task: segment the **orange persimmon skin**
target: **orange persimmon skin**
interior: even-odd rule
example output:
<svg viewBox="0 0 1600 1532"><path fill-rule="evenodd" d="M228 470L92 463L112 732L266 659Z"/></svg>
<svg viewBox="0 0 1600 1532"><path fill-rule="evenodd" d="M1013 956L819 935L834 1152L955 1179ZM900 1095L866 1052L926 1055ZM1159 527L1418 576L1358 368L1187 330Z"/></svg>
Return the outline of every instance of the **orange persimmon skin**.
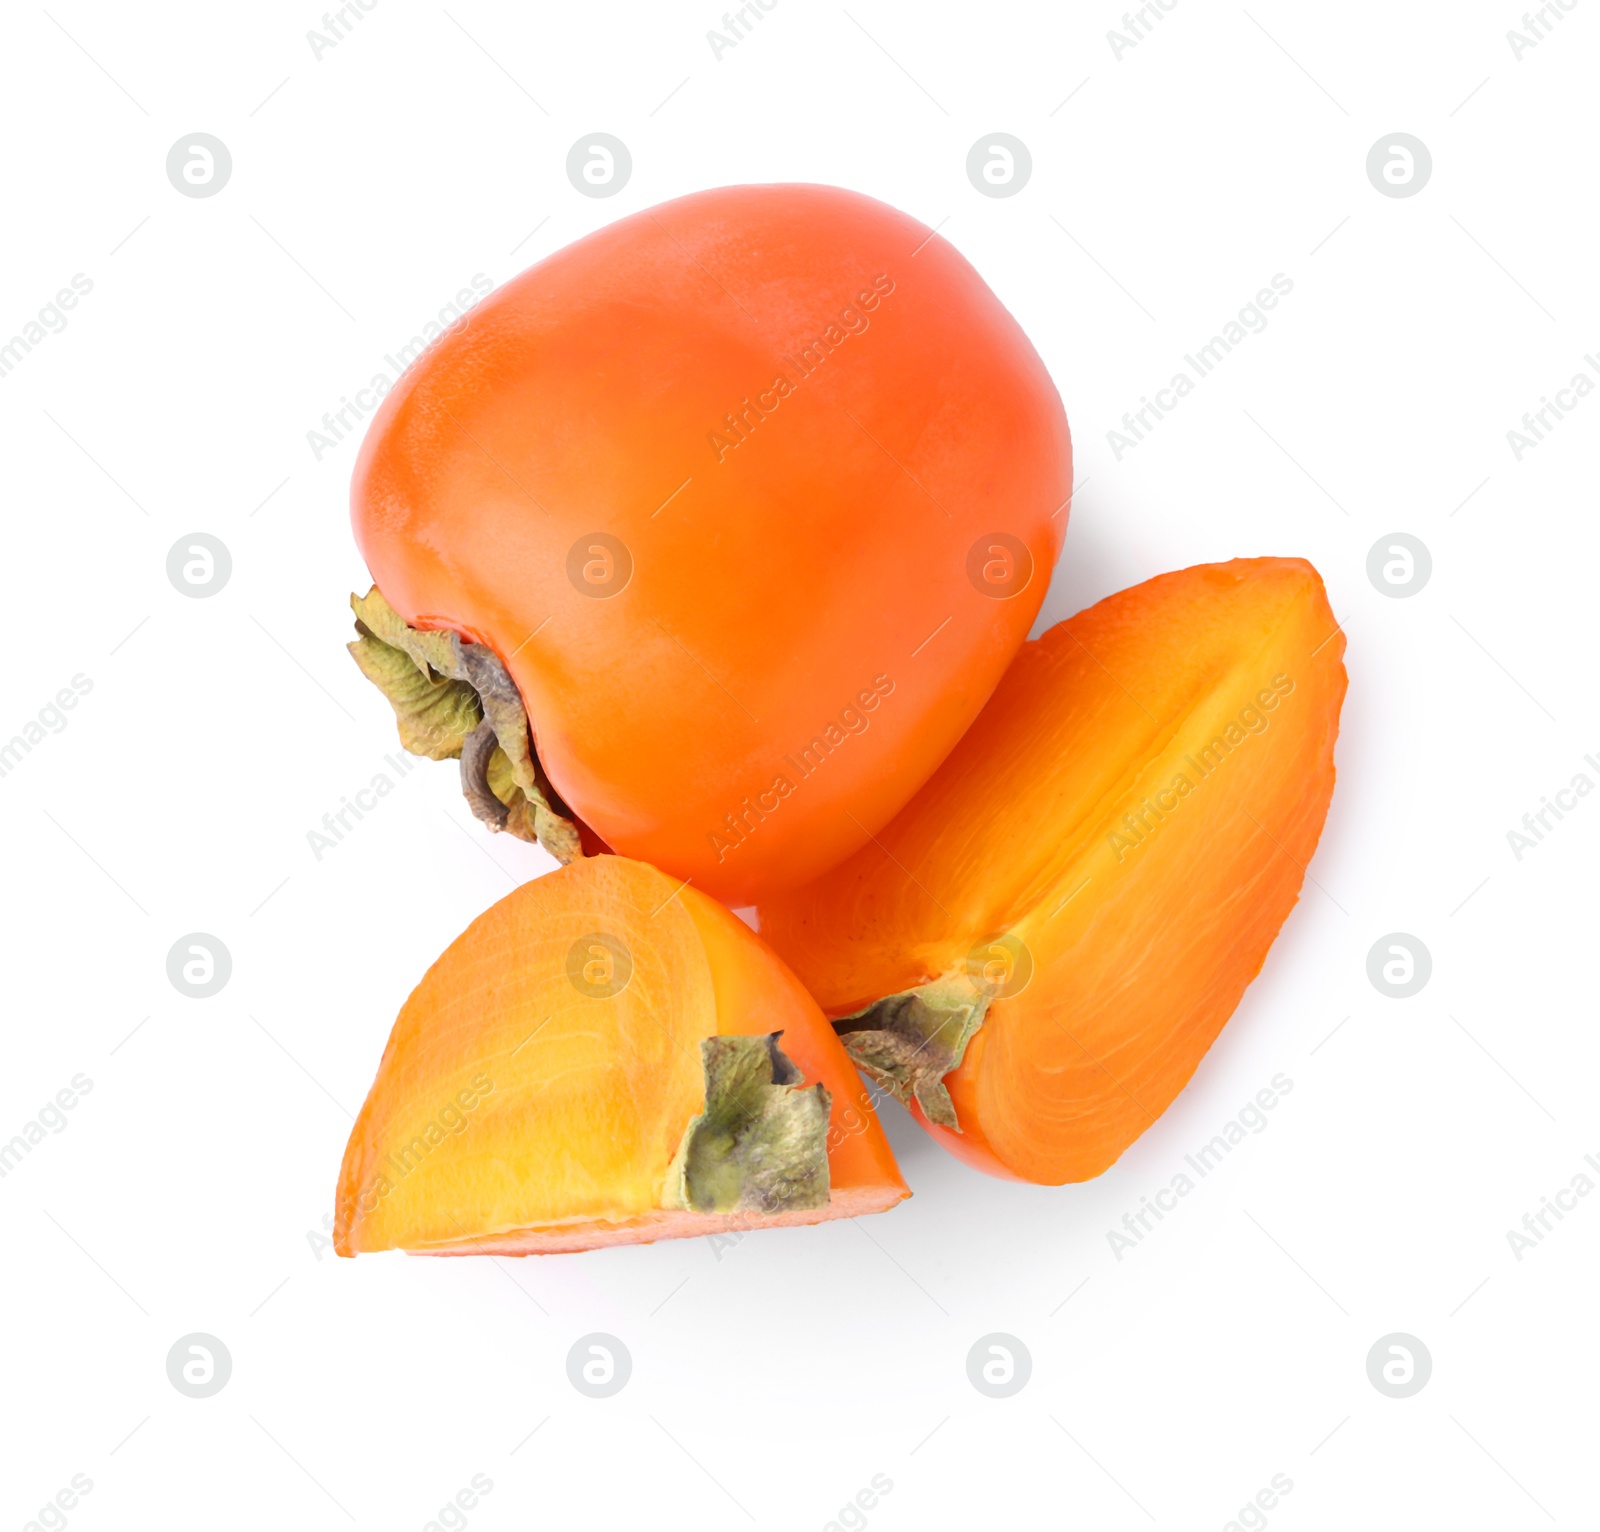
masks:
<svg viewBox="0 0 1600 1532"><path fill-rule="evenodd" d="M488 644L507 665L527 707L539 757L565 804L604 842L735 904L814 878L866 842L933 772L982 707L1035 618L1064 535L1072 479L1070 437L1057 392L1024 334L968 262L916 220L860 195L820 185L740 186L694 194L619 221L551 256L488 296L411 368L373 417L351 484L354 533L378 588L407 622ZM969 575L969 554L995 533L1015 540L1022 577L1002 600Z"/></svg>
<svg viewBox="0 0 1600 1532"><path fill-rule="evenodd" d="M639 862L602 854L523 885L478 918L430 968L401 1011L346 1149L336 1196L335 1248L340 1255L395 1248L434 1254L531 1254L822 1220L884 1210L908 1195L863 1083L814 1001L765 944L722 906ZM662 1204L663 1177L691 1119L705 1105L700 1040L710 1036L774 1034L808 1086L828 1090L828 1206L772 1213L700 1213ZM595 942L610 942L620 986L611 994L585 989L574 963L607 955Z"/></svg>
<svg viewBox="0 0 1600 1532"><path fill-rule="evenodd" d="M685 888L681 896L706 948L723 1034L756 1035L783 1028L782 1047L809 1083L821 1082L832 1095L829 1141L830 1180L835 1190L896 1188L902 1197L910 1195L873 1109L870 1095L831 1028L811 1024L820 1015L815 1001L781 960L748 926L716 901Z"/></svg>
<svg viewBox="0 0 1600 1532"><path fill-rule="evenodd" d="M809 888L760 903L761 932L834 1017L954 972L1006 932L1024 946L1032 972L1018 990L994 997L959 1066L944 1076L960 1132L915 1117L952 1153L992 1175L1055 1184L1101 1174L1174 1100L1237 1005L1297 898L1334 790L1333 750L1345 688L1344 643L1315 570L1301 559L1254 559L1177 571L1111 597L1026 644L976 724L924 788L869 846Z"/></svg>

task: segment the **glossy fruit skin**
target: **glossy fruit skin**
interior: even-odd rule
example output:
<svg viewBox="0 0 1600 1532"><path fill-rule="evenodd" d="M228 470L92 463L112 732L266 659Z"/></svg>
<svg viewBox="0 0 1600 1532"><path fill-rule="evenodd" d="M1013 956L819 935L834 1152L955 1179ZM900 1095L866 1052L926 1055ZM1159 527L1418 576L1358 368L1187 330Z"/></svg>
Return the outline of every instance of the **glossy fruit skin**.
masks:
<svg viewBox="0 0 1600 1532"><path fill-rule="evenodd" d="M703 191L619 221L556 253L491 294L414 364L374 416L353 477L352 516L358 545L382 594L414 627L450 629L496 650L523 694L541 761L566 804L605 843L736 904L814 877L864 843L936 768L982 707L1035 618L1064 534L1072 480L1070 436L1057 391L1021 329L958 251L915 220L867 197L822 185L770 185Z"/></svg>
<svg viewBox="0 0 1600 1532"><path fill-rule="evenodd" d="M1343 638L1315 569L1304 560L1263 558L1181 569L1110 597L1025 645L977 722L925 787L869 846L810 886L759 904L761 932L834 1018L964 969L1004 935L1026 954L1027 971L993 999L959 1066L944 1077L961 1132L916 1117L942 1145L974 1167L1000 1177L1055 1184L1098 1176L1173 1102L1237 1006L1298 898L1334 792L1334 748L1346 686Z"/></svg>

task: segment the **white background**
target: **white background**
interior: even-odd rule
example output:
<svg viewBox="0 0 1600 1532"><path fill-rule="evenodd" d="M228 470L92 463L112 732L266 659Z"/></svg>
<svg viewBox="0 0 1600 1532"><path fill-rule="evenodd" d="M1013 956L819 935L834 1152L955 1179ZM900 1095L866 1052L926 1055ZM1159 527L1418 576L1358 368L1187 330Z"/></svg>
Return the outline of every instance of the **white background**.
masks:
<svg viewBox="0 0 1600 1532"><path fill-rule="evenodd" d="M1515 3L1176 5L1141 43L1113 57L1120 5L779 4L718 61L712 5L527 6L385 0L316 61L313 6L58 4L5 20L2 341L81 271L94 291L0 383L7 613L0 738L10 737L79 672L94 689L0 784L6 954L0 1136L17 1132L80 1071L94 1088L0 1185L5 1281L0 1500L16 1528L80 1472L94 1487L67 1516L73 1528L421 1527L478 1472L494 1482L469 1526L823 1527L877 1473L894 1484L867 1517L874 1529L987 1525L1221 1528L1277 1473L1293 1480L1273 1528L1593 1526L1596 1195L1517 1261L1506 1233L1599 1154L1591 867L1600 801L1589 797L1519 862L1506 834L1600 751L1593 679L1594 397L1517 462L1505 434L1600 349L1593 276L1597 6L1582 4L1517 61ZM1046 621L1159 571L1237 555L1304 554L1322 570L1350 644L1338 791L1304 897L1236 1016L1175 1106L1099 1181L1055 1190L985 1180L884 1112L915 1199L881 1219L754 1235L719 1258L704 1240L521 1262L336 1259L317 1245L344 1142L396 1009L425 966L478 911L548 862L471 822L449 769L423 766L321 862L306 835L396 751L390 711L345 657L347 591L365 586L344 503L355 441L315 459L305 435L478 271L496 282L614 217L717 183L822 180L870 192L941 228L1017 315L1056 377L1076 434L1079 492ZM1279 271L1294 292L1147 440L1116 462L1105 434ZM1250 1139L1121 1262L1106 1235L1280 1071L1295 1087ZM563 172L569 145L602 130L631 147L633 179L610 201L580 197ZM235 170L217 197L180 197L163 170L173 140L203 130L229 145ZM1033 179L1011 199L980 197L963 169L974 140L1003 130L1031 147ZM166 980L168 947L193 930L222 938L235 969L220 995L193 1001ZM1414 999L1383 998L1365 976L1368 948L1394 930L1427 944L1434 974ZM1382 197L1364 173L1369 147L1398 130L1429 145L1435 171L1419 196ZM221 1337L234 1359L227 1388L195 1401L168 1384L167 1349L195 1330ZM168 548L198 530L227 544L234 573L218 596L188 600L166 578ZM1394 1330L1420 1337L1434 1358L1427 1388L1395 1401L1367 1381L1368 1348ZM1391 600L1367 580L1367 550L1395 530L1421 538L1435 566L1420 594ZM566 1351L592 1330L626 1343L633 1379L607 1401L569 1386ZM1028 1387L992 1401L967 1382L968 1348L1000 1330L1032 1353Z"/></svg>

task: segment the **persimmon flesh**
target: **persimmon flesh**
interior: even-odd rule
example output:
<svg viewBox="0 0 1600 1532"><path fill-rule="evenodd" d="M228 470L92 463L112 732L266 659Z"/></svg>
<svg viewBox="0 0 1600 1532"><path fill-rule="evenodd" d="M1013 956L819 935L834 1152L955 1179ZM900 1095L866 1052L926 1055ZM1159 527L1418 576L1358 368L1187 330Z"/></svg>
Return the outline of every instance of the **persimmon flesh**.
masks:
<svg viewBox="0 0 1600 1532"><path fill-rule="evenodd" d="M576 862L519 888L474 921L429 970L401 1011L346 1150L336 1197L335 1247L341 1255L395 1248L421 1253L525 1255L819 1221L885 1210L908 1195L861 1080L816 1004L764 943L720 904L641 863L605 854Z"/></svg>
<svg viewBox="0 0 1600 1532"><path fill-rule="evenodd" d="M1169 573L1104 600L1025 645L973 728L921 791L869 846L808 888L760 902L761 931L829 1012L862 1069L894 1091L945 1147L989 1173L1051 1184L1097 1176L1172 1103L1235 1008L1298 896L1334 790L1333 750L1345 688L1344 642L1315 569L1300 559L1249 559Z"/></svg>
<svg viewBox="0 0 1600 1532"><path fill-rule="evenodd" d="M509 829L567 824L541 837L564 858L604 844L737 904L813 878L863 844L923 783L975 718L1033 623L1063 538L1072 483L1069 431L1056 389L1020 327L956 248L911 217L859 194L820 185L758 185L699 192L620 220L557 252L493 292L414 363L374 416L355 469L351 498L355 537L381 595L406 626L487 647L515 684L531 729L532 758L517 780L542 814L514 812ZM487 739L478 755L497 794L513 773ZM463 755L461 738L436 753Z"/></svg>

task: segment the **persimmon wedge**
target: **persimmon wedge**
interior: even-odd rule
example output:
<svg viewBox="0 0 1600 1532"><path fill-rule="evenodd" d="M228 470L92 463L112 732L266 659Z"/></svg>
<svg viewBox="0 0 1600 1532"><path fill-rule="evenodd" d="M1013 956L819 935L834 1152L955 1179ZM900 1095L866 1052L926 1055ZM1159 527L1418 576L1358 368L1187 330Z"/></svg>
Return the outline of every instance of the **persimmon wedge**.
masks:
<svg viewBox="0 0 1600 1532"><path fill-rule="evenodd" d="M760 902L760 930L822 1003L861 1069L897 1094L944 1146L996 1175L1052 1184L1097 1176L1173 1101L1237 1005L1297 898L1334 790L1333 750L1346 683L1343 641L1316 571L1304 560L1269 558L1205 565L1161 576L1104 600L1025 645L977 722L923 789L866 848L808 888Z"/></svg>
<svg viewBox="0 0 1600 1532"><path fill-rule="evenodd" d="M760 185L705 190L626 217L551 255L490 294L416 359L373 416L351 483L352 527L376 587L357 602L357 661L394 703L407 749L461 761L463 788L478 817L568 860L603 847L638 858L733 904L816 877L868 840L930 775L975 717L1033 624L1063 540L1072 485L1071 437L1056 388L1021 328L959 251L915 219L861 194L821 185Z"/></svg>
<svg viewBox="0 0 1600 1532"><path fill-rule="evenodd" d="M434 963L400 1013L346 1151L336 1197L335 1247L341 1255L395 1248L430 1254L532 1255L882 1212L908 1195L858 1074L816 1004L765 944L722 906L640 862L604 855L581 860L517 889L481 916Z"/></svg>

